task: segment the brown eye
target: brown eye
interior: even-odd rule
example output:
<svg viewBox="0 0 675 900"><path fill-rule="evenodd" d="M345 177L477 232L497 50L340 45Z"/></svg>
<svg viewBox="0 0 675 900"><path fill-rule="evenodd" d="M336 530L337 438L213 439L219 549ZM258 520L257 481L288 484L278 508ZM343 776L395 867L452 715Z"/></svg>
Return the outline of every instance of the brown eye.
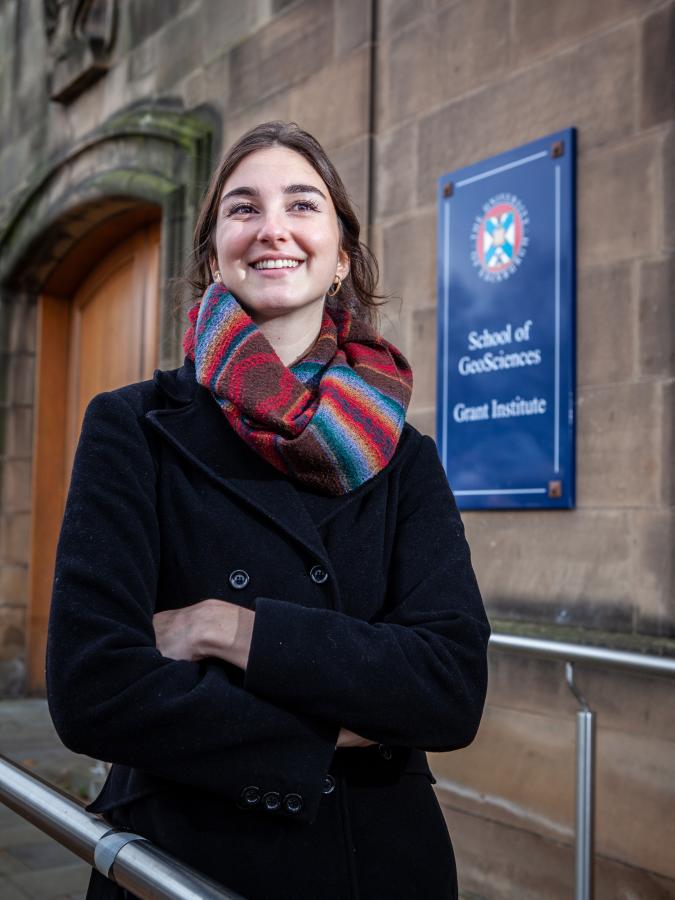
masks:
<svg viewBox="0 0 675 900"><path fill-rule="evenodd" d="M236 214L247 214L253 212L255 212L255 208L249 204L243 203L239 203L230 208L227 213L228 216Z"/></svg>
<svg viewBox="0 0 675 900"><path fill-rule="evenodd" d="M315 211L319 209L318 205L315 201L311 200L297 200L292 206L292 208L301 211L309 211L313 210Z"/></svg>

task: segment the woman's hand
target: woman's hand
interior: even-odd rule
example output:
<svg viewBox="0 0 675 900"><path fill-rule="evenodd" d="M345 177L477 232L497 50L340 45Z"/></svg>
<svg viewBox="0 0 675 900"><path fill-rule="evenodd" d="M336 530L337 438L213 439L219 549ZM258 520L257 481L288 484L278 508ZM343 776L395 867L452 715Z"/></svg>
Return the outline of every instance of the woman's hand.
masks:
<svg viewBox="0 0 675 900"><path fill-rule="evenodd" d="M162 655L172 659L194 661L209 657L217 657L245 669L247 665L255 615L254 611L243 608L229 602L213 598L209 598L187 607L157 613L153 616L156 644Z"/></svg>
<svg viewBox="0 0 675 900"><path fill-rule="evenodd" d="M336 747L362 747L371 745L377 742L372 741L342 727L339 732Z"/></svg>
<svg viewBox="0 0 675 900"><path fill-rule="evenodd" d="M179 660L195 661L208 657L218 657L245 670L248 660L255 615L253 611L219 599L210 598L187 607L156 613L153 617L156 645L164 657ZM336 747L364 747L377 743L342 727L338 735Z"/></svg>

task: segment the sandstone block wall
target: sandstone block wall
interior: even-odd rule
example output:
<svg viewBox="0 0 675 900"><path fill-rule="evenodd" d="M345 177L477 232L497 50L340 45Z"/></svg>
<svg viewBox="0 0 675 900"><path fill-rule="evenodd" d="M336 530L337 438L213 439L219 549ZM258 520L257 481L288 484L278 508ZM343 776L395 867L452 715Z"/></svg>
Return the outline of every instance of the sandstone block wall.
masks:
<svg viewBox="0 0 675 900"><path fill-rule="evenodd" d="M577 508L569 512L467 512L465 522L486 604L497 627L562 637L670 653L675 635L674 423L675 323L675 4L672 0L377 0L128 0L120 5L117 37L110 72L69 105L50 103L44 82L48 56L40 0L5 0L0 18L0 232L25 187L47 164L130 104L152 101L213 114L217 153L253 124L270 118L295 119L322 140L345 179L382 268L383 287L393 298L382 314L382 330L407 352L416 376L410 420L424 432L435 434L436 295L436 181L441 174L565 127L578 128ZM492 653L490 690L483 729L472 749L432 758L439 793L455 842L464 888L485 899L571 896L574 711L559 665ZM597 897L675 897L670 810L675 802L675 726L671 720L671 682L579 667L578 679L598 717ZM0 694L22 691L30 499L35 297L5 294L0 311Z"/></svg>
<svg viewBox="0 0 675 900"><path fill-rule="evenodd" d="M536 634L588 640L659 652L675 634L673 475L673 360L673 74L675 70L675 7L672 3L494 2L384 4L378 50L375 235L387 289L403 298L388 328L408 352L416 377L411 418L422 429L435 434L435 316L436 180L441 174L573 124L578 129L577 454L577 510L566 512L470 512L464 518L479 580L495 624ZM434 758L438 788L458 849L464 887L482 897L565 897L573 894L574 701L564 684L563 666L494 652L486 716L477 742L468 750ZM673 897L675 880L669 853L675 735L667 721L671 682L579 667L578 681L598 716L596 897Z"/></svg>
<svg viewBox="0 0 675 900"><path fill-rule="evenodd" d="M118 4L117 35L109 72L68 105L50 102L47 77L49 55L41 0L9 0L0 7L0 233L7 226L23 193L50 165L108 119L135 104L153 102L191 110L203 108L220 124L214 137L216 155L253 124L273 118L299 121L329 149L366 223L368 215L370 13L370 4L329 0L295 3L266 0L226 3L219 0L132 0ZM36 296L3 291L0 316L0 695L22 694L25 688L26 603L30 544L30 495L36 331ZM74 165L74 178L85 180L91 173ZM157 158L153 165L161 172L165 160ZM126 160L132 168L136 162L132 156ZM26 267L30 271L30 247Z"/></svg>
<svg viewBox="0 0 675 900"><path fill-rule="evenodd" d="M24 688L26 643L26 605L31 518L31 467L33 428L33 407L35 335L35 304L23 296L10 305L6 300L0 303L0 615L0 691L9 696L21 694Z"/></svg>
<svg viewBox="0 0 675 900"><path fill-rule="evenodd" d="M507 2L445 3L429 2L383 4L378 47L375 236L387 289L403 300L390 314L389 333L407 349L416 379L411 418L421 429L435 433L436 180L443 173L570 125L578 128L577 457L578 508L571 512L474 512L463 515L481 587L497 627L520 620L539 623L535 633L583 640L595 628L608 643L619 634L634 649L658 649L654 638L675 635L673 500L673 212L674 4ZM562 666L493 652L486 715L477 742L468 750L434 758L438 789L456 843L463 887L482 897L568 897L573 890L574 701L564 685ZM582 668L578 679L598 716L596 897L665 897L675 895L668 813L673 801L674 734L666 714L672 683Z"/></svg>
<svg viewBox="0 0 675 900"><path fill-rule="evenodd" d="M538 3L533 0L481 0L471 3L426 2L382 4L377 73L377 141L375 231L386 288L403 299L389 327L409 353L416 379L411 419L423 429L435 433L436 181L441 174L573 124L578 130L578 232L577 509L572 512L471 512L464 516L482 588L494 616L649 635L675 636L673 564L673 363L672 238L673 106L673 5L626 0L619 3Z"/></svg>

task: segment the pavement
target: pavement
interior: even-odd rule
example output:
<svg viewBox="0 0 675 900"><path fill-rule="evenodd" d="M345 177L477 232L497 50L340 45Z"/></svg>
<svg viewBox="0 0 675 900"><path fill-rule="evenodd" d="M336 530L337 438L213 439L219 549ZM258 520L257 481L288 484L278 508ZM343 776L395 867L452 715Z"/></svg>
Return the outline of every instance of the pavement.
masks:
<svg viewBox="0 0 675 900"><path fill-rule="evenodd" d="M0 802L0 900L84 900L91 870L81 859ZM42 699L0 699L0 753L69 793L81 802L93 799L106 775L104 765L86 757L72 753L62 746L49 717L46 701Z"/></svg>

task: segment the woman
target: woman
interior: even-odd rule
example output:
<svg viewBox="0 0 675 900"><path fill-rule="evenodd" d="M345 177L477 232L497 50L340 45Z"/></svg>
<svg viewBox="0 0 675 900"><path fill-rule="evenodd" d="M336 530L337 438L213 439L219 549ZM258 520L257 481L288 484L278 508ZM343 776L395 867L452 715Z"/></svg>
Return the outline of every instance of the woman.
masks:
<svg viewBox="0 0 675 900"><path fill-rule="evenodd" d="M114 763L102 792L87 809L104 814L114 826L133 830L248 899L451 898L458 892L452 849L424 753L465 747L476 734L486 690L486 646L489 632L460 519L433 442L404 422L412 376L404 357L371 327L375 276L342 182L317 141L293 125L268 123L253 129L231 148L208 188L195 234L196 287L203 298L191 308L183 367L93 398L84 418L59 545L47 653L48 699L58 734L72 750ZM87 897L122 897L126 893L94 871Z"/></svg>

